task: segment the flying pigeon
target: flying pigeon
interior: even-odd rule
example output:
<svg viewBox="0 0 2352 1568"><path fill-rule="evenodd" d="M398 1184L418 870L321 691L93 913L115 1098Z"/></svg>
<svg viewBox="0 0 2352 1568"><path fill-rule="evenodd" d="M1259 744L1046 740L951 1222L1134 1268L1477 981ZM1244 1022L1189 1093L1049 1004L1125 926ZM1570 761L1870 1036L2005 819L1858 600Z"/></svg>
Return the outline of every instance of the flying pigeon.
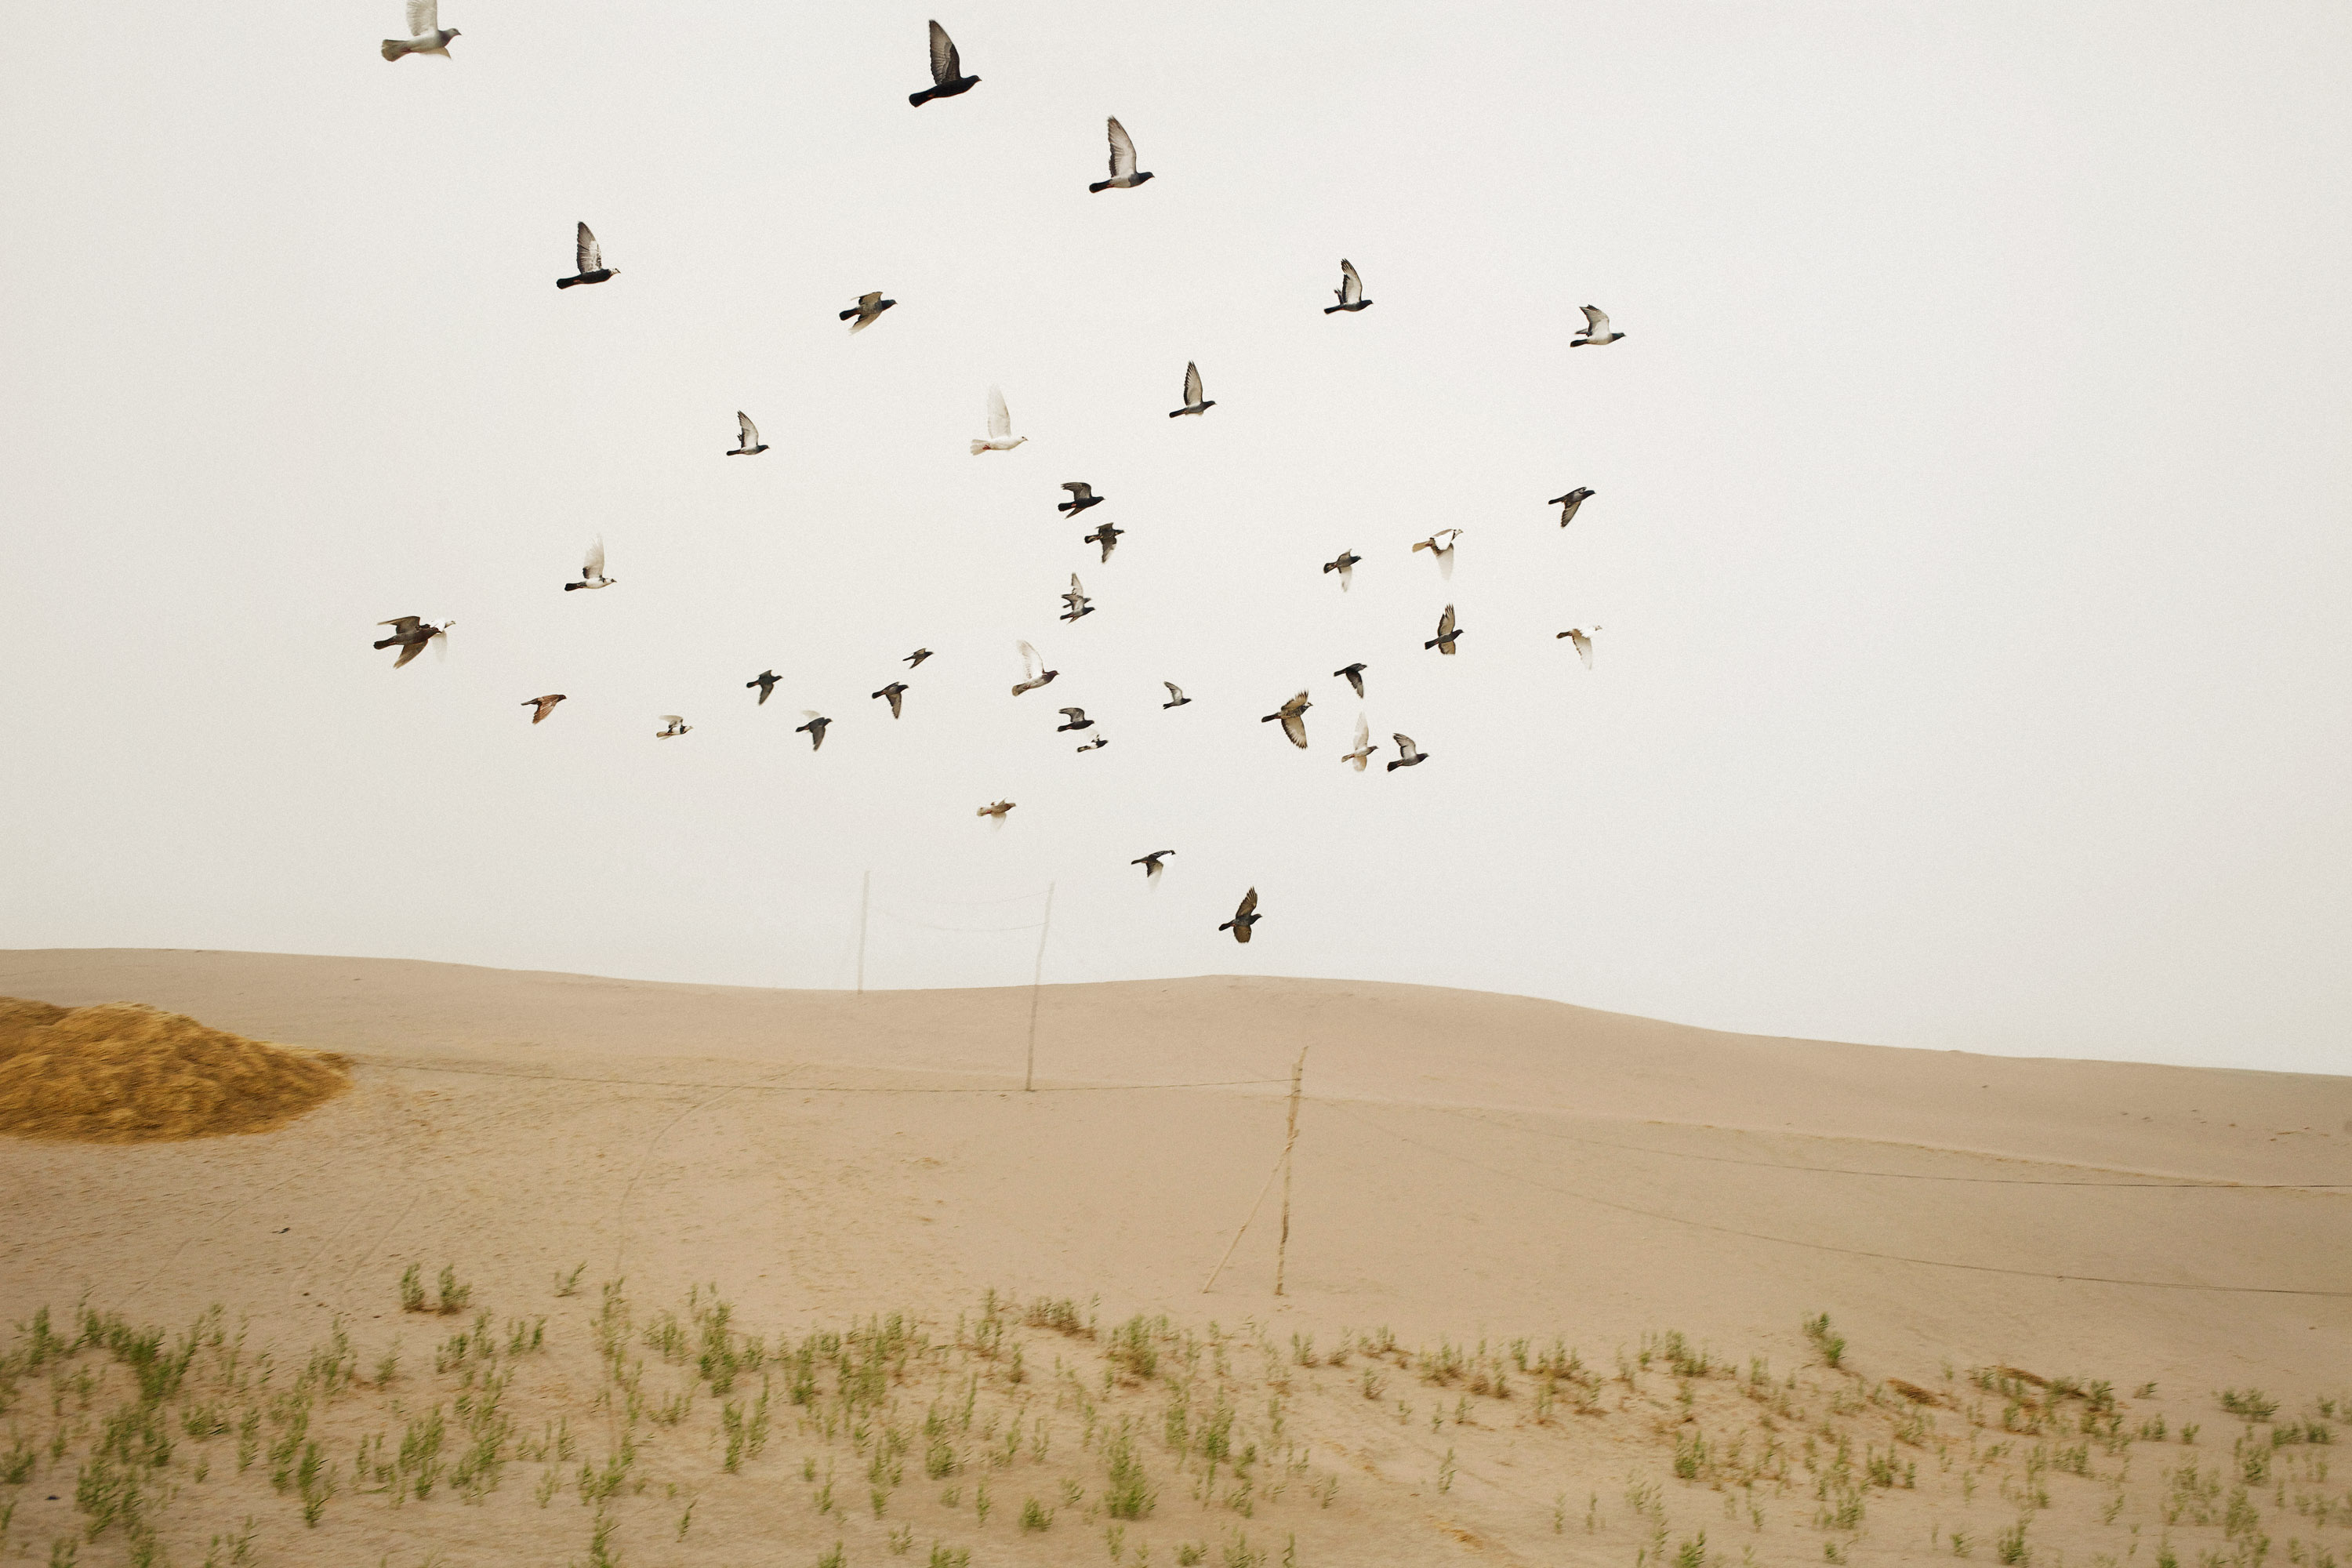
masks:
<svg viewBox="0 0 2352 1568"><path fill-rule="evenodd" d="M1096 496L1092 491L1090 483L1082 481L1064 482L1061 487L1070 493L1072 500L1056 504L1056 509L1074 515L1102 501L1105 498Z"/></svg>
<svg viewBox="0 0 2352 1568"><path fill-rule="evenodd" d="M1084 537L1084 542L1099 544L1101 551L1101 562L1108 563L1118 540L1125 531L1109 521L1098 525L1096 531Z"/></svg>
<svg viewBox="0 0 2352 1568"><path fill-rule="evenodd" d="M830 720L813 710L804 710L804 716L807 721L803 725L796 727L794 732L807 732L811 734L813 751L821 749Z"/></svg>
<svg viewBox="0 0 2352 1568"><path fill-rule="evenodd" d="M1137 173L1137 156L1133 142L1115 116L1108 121L1110 178L1089 184L1089 191L1097 193L1111 188L1132 188L1154 177L1150 172Z"/></svg>
<svg viewBox="0 0 2352 1568"><path fill-rule="evenodd" d="M1450 580L1454 561L1454 550L1462 531L1456 527L1438 531L1427 540L1414 543L1411 549L1415 552L1427 549L1433 552L1433 559L1438 563L1442 577Z"/></svg>
<svg viewBox="0 0 2352 1568"><path fill-rule="evenodd" d="M1586 305L1580 308L1587 322L1569 346L1603 346L1620 340L1627 335L1612 330L1609 317L1595 306Z"/></svg>
<svg viewBox="0 0 2352 1568"><path fill-rule="evenodd" d="M425 645L444 634L452 622L437 627L423 623L416 616L405 616L377 624L393 627L394 635L373 644L373 648L380 649L398 645L403 648L393 668L398 668L414 659Z"/></svg>
<svg viewBox="0 0 2352 1568"><path fill-rule="evenodd" d="M765 705L780 678L770 668L746 683L746 689L758 688L760 694L756 705Z"/></svg>
<svg viewBox="0 0 2352 1568"><path fill-rule="evenodd" d="M1351 586L1353 567L1362 559L1350 551L1343 551L1341 554L1330 562L1323 563L1322 571L1327 574L1338 572L1343 593Z"/></svg>
<svg viewBox="0 0 2352 1568"><path fill-rule="evenodd" d="M1025 641L1020 641L1017 645L1023 658L1025 673L1024 679L1012 688L1012 694L1017 697L1026 691L1048 684L1058 676L1058 670L1044 668L1041 659L1033 647Z"/></svg>
<svg viewBox="0 0 2352 1568"><path fill-rule="evenodd" d="M1262 918L1255 912L1259 899L1254 887L1249 889L1237 908L1233 920L1223 923L1217 928L1220 931L1231 930L1236 942L1244 944L1251 941L1251 928Z"/></svg>
<svg viewBox="0 0 2352 1568"><path fill-rule="evenodd" d="M879 690L870 694L873 699L887 699L894 721L900 717L903 695L908 689L904 683L894 681Z"/></svg>
<svg viewBox="0 0 2352 1568"><path fill-rule="evenodd" d="M1202 380L1195 363L1188 363L1183 383L1184 405L1169 413L1171 418L1188 415L1201 415L1216 405L1214 400L1204 400Z"/></svg>
<svg viewBox="0 0 2352 1568"><path fill-rule="evenodd" d="M1353 312L1368 307L1372 301L1362 298L1362 284L1360 277L1350 262L1343 258L1341 262L1342 282L1335 293L1339 302L1334 306L1324 308L1324 313L1336 313L1342 310Z"/></svg>
<svg viewBox="0 0 2352 1568"><path fill-rule="evenodd" d="M740 411L738 415L740 431L738 447L724 455L757 455L770 448L761 442L756 426L747 414Z"/></svg>
<svg viewBox="0 0 2352 1568"><path fill-rule="evenodd" d="M1004 816L1018 804L1006 800L1002 800L977 809L976 816L993 818L1001 824Z"/></svg>
<svg viewBox="0 0 2352 1568"><path fill-rule="evenodd" d="M933 656L931 651L926 647L919 649L908 656L904 656L904 661L909 664L910 669L917 667L927 658Z"/></svg>
<svg viewBox="0 0 2352 1568"><path fill-rule="evenodd" d="M1080 752L1102 749L1108 746L1108 739L1107 735L1098 731L1089 742L1076 748Z"/></svg>
<svg viewBox="0 0 2352 1568"><path fill-rule="evenodd" d="M1451 604L1444 608L1437 627L1437 634L1433 638L1424 642L1424 649L1435 647L1444 656L1453 656L1456 651L1454 645L1459 637L1467 634L1456 627L1454 608Z"/></svg>
<svg viewBox="0 0 2352 1568"><path fill-rule="evenodd" d="M981 79L962 76L957 49L946 32L935 19L929 23L929 65L935 86L909 95L910 105L918 107L934 99L959 96L975 87Z"/></svg>
<svg viewBox="0 0 2352 1568"><path fill-rule="evenodd" d="M1163 685L1171 694L1171 700L1162 704L1163 710L1189 704L1191 700L1174 682L1162 681Z"/></svg>
<svg viewBox="0 0 2352 1568"><path fill-rule="evenodd" d="M1087 718L1083 708L1065 707L1057 710L1065 715L1067 721L1057 728L1057 732L1081 731L1093 727L1095 721Z"/></svg>
<svg viewBox="0 0 2352 1568"><path fill-rule="evenodd" d="M883 311L894 307L897 301L884 299L878 290L861 295L854 308L839 312L839 320L854 321L849 330L853 335L872 324Z"/></svg>
<svg viewBox="0 0 2352 1568"><path fill-rule="evenodd" d="M1364 771L1367 760L1378 748L1370 742L1368 721L1360 714L1355 734L1355 749L1343 754L1341 761L1351 763L1359 773Z"/></svg>
<svg viewBox="0 0 2352 1568"><path fill-rule="evenodd" d="M680 715L661 715L666 728L656 732L656 738L673 738L688 732L692 727L687 724Z"/></svg>
<svg viewBox="0 0 2352 1568"><path fill-rule="evenodd" d="M560 289L583 284L599 284L618 275L617 269L605 267L603 262L599 242L583 221L577 226L575 258L577 268L576 276L558 279L556 285Z"/></svg>
<svg viewBox="0 0 2352 1568"><path fill-rule="evenodd" d="M1589 488L1580 487L1547 503L1559 505L1562 507L1559 526L1564 528L1569 525L1584 501L1591 498L1596 492Z"/></svg>
<svg viewBox="0 0 2352 1568"><path fill-rule="evenodd" d="M1028 438L1012 437L1009 411L1001 390L992 385L989 390L987 421L989 434L986 438L974 438L970 445L973 456L987 451L1009 451Z"/></svg>
<svg viewBox="0 0 2352 1568"><path fill-rule="evenodd" d="M1279 721L1286 736L1298 748L1307 749L1307 742L1303 715L1312 705L1306 691L1302 690L1286 702L1276 712L1263 716L1261 721Z"/></svg>
<svg viewBox="0 0 2352 1568"><path fill-rule="evenodd" d="M1356 695L1360 699L1364 695L1362 675L1368 666L1360 660L1333 672L1334 676L1346 679Z"/></svg>
<svg viewBox="0 0 2352 1568"><path fill-rule="evenodd" d="M1591 637L1580 628L1572 628L1557 635L1556 640L1562 637L1570 640L1584 667L1590 670L1593 665L1593 656ZM1596 633L1602 628L1596 625L1591 630Z"/></svg>
<svg viewBox="0 0 2352 1568"><path fill-rule="evenodd" d="M612 586L616 581L604 575L604 549L600 536L592 542L585 553L581 581L566 583L563 586L566 591L584 589L594 590Z"/></svg>
<svg viewBox="0 0 2352 1568"><path fill-rule="evenodd" d="M1071 577L1071 588L1061 596L1066 606L1066 611L1059 618L1065 621L1072 622L1094 612L1091 603L1084 593L1079 578L1074 573Z"/></svg>
<svg viewBox="0 0 2352 1568"><path fill-rule="evenodd" d="M1172 849L1150 852L1144 857L1130 860L1130 864L1144 867L1148 883L1156 886L1164 870L1162 860L1175 853Z"/></svg>
<svg viewBox="0 0 2352 1568"><path fill-rule="evenodd" d="M1400 750L1400 757L1386 763L1386 770L1392 772L1399 768L1416 765L1425 760L1429 754L1419 750L1410 737L1402 733L1396 733L1391 736Z"/></svg>
<svg viewBox="0 0 2352 1568"><path fill-rule="evenodd" d="M526 700L520 705L532 707L536 709L531 721L532 725L538 725L566 698L564 694L549 694Z"/></svg>
<svg viewBox="0 0 2352 1568"><path fill-rule="evenodd" d="M446 44L460 35L457 29L442 30L437 24L437 0L407 0L406 18L411 36L405 39L384 39L380 48L383 58L391 62L410 54L438 56L447 59Z"/></svg>

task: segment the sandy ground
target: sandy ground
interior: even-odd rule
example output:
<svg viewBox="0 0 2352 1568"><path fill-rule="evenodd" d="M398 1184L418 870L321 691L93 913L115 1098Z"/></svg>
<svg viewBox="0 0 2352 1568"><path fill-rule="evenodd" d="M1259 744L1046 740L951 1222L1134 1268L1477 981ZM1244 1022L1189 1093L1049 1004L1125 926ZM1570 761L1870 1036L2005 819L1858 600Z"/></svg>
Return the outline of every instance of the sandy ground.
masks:
<svg viewBox="0 0 2352 1568"><path fill-rule="evenodd" d="M1370 984L1229 978L1045 988L1036 1002L1035 1093L1021 1093L1033 999L1026 990L845 994L673 985L401 962L194 952L0 952L0 992L67 1005L137 999L252 1037L348 1053L354 1091L273 1134L133 1149L0 1142L0 1319L77 1303L175 1328L215 1304L289 1363L342 1320L365 1362L396 1335L415 1357L426 1337L395 1296L404 1268L453 1266L500 1322L536 1316L578 1357L604 1281L625 1278L636 1324L714 1291L770 1342L897 1311L947 1342L984 1296L1072 1299L1102 1330L1045 1340L1099 1359L1108 1325L1147 1314L1176 1362L1245 1343L1325 1414L1265 1436L1268 1454L1313 1428L1291 1501L1341 1474L1349 1489L1287 1525L1218 1515L1214 1552L1295 1550L1302 1563L1684 1560L1683 1506L1670 1543L1634 1489L1705 1412L1637 1368L1609 1397L1654 1415L1630 1447L1546 1458L1558 1473L1513 1489L1514 1443L1551 1441L1523 1371L1492 1418L1465 1418L1466 1384L1395 1365L1369 1394L1362 1352L1340 1369L1275 1361L1300 1335L1328 1349L1390 1332L1403 1349L1562 1340L1601 1370L1672 1329L1735 1367L1814 1368L1787 1396L1895 1431L1885 1378L1940 1391L1939 1474L2016 1413L1967 1370L2004 1365L2143 1390L2129 1415L2240 1434L2215 1392L2258 1384L2291 1411L2352 1392L2352 1079L1992 1057L1732 1036L1528 999ZM1733 1533L1758 1473L1660 1472L1669 1498L1704 1490L1702 1562L1952 1554L1948 1519L1815 1537L1823 1482ZM596 1561L581 1521L526 1507L509 1536L427 1524L414 1499L398 1534L379 1538L336 1511L258 1560ZM747 1517L730 1538L716 1493L700 1524L667 1542L630 1522L630 1562L814 1562L833 1538ZM1306 1050L1285 1296L1272 1294L1278 1196L1268 1198L1211 1293L1202 1291L1281 1152L1288 1074ZM1110 1562L1107 1534L973 1527L963 1501L971 1562ZM48 1550L70 1491L34 1478L4 1552ZM2280 1475L2269 1535L2352 1560L2352 1532L2314 1531ZM2157 1466L2124 1456L2114 1528L2157 1526ZM2157 1557L2154 1533L2100 1548L2086 1513L2075 1556ZM1833 1373L1800 1325L1824 1311L1851 1348ZM1152 1519L1120 1548L1178 1563L1183 1543ZM1481 1476L1434 1492L1439 1464L1470 1466L1474 1428L1495 1448ZM861 1519L845 1562L896 1560L879 1521ZM1746 1374L1739 1421L1769 1417L1776 1383ZM2033 1537L2064 1553L2063 1499ZM2006 1489L2029 1441L1982 1471ZM1457 1515L1482 1487L1495 1516L1465 1525ZM557 1299L552 1281L584 1264L580 1296ZM588 1401L596 1361L565 1373ZM1991 1562L1998 1512L1975 1535Z"/></svg>

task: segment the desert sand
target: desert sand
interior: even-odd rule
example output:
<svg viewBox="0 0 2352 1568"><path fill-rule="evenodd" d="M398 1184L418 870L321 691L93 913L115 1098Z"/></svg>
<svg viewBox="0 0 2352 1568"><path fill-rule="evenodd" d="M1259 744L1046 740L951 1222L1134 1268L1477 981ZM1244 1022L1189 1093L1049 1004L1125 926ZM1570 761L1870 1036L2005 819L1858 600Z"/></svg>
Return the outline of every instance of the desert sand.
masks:
<svg viewBox="0 0 2352 1568"><path fill-rule="evenodd" d="M1226 978L1044 988L1034 998L1035 1093L1023 1093L1034 1002L1029 990L795 994L356 959L193 952L0 952L0 993L68 1006L136 1000L257 1039L342 1054L353 1088L273 1132L130 1147L0 1139L0 1318L14 1324L0 1404L0 1554L98 1561L455 1563L1806 1563L1963 1557L2029 1563L2352 1563L2352 1461L2327 1468L2352 1400L2352 1079L1983 1056L1729 1035L1523 998L1360 983ZM1274 1295L1279 1184L1203 1292L1282 1153L1290 1071L1306 1051L1283 1295Z"/></svg>

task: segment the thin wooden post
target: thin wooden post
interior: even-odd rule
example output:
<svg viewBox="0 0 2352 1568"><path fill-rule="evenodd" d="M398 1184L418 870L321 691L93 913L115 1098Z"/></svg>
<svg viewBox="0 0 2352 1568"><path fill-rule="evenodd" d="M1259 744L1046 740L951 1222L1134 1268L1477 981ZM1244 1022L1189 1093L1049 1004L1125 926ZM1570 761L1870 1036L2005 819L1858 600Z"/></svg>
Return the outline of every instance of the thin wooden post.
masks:
<svg viewBox="0 0 2352 1568"><path fill-rule="evenodd" d="M1029 1024L1026 1068L1024 1071L1024 1092L1034 1092L1034 1074L1040 988L1042 984L1042 969L1050 927L1055 885L1049 881L1033 976L1032 1007Z"/></svg>
<svg viewBox="0 0 2352 1568"><path fill-rule="evenodd" d="M1297 1119L1305 1059L1307 1047L1303 1046L1294 1068L1289 1098L1286 1133L1281 1163L1283 1193L1274 1293L1277 1298L1284 1294L1287 1241L1290 1226L1292 1152L1297 1136Z"/></svg>
<svg viewBox="0 0 2352 1568"><path fill-rule="evenodd" d="M856 962L856 992L862 995L865 989L866 956L870 902L870 889L871 874L869 869L864 873L861 889L861 908Z"/></svg>

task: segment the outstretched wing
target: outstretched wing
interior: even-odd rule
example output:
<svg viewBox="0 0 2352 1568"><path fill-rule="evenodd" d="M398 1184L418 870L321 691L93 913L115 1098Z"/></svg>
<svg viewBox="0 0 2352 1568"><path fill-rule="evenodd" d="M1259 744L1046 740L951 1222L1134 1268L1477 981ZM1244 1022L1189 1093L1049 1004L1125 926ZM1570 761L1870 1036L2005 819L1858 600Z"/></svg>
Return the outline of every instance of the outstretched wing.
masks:
<svg viewBox="0 0 2352 1568"><path fill-rule="evenodd" d="M1000 387L992 386L989 391L987 420L989 434L992 438L1007 438L1012 434L1009 409Z"/></svg>
<svg viewBox="0 0 2352 1568"><path fill-rule="evenodd" d="M1236 921L1244 920L1255 911L1258 901L1258 894L1253 886L1247 891L1244 899L1237 908L1235 917Z"/></svg>
<svg viewBox="0 0 2352 1568"><path fill-rule="evenodd" d="M585 222L580 222L577 226L576 244L576 265L578 272L583 275L602 268L600 244Z"/></svg>
<svg viewBox="0 0 2352 1568"><path fill-rule="evenodd" d="M1183 696L1181 689L1175 682L1162 681L1163 686L1170 691L1171 700L1181 700Z"/></svg>
<svg viewBox="0 0 2352 1568"><path fill-rule="evenodd" d="M1455 613L1454 605L1448 605L1442 614L1437 631L1437 638L1442 641L1453 636L1455 626Z"/></svg>
<svg viewBox="0 0 2352 1568"><path fill-rule="evenodd" d="M1196 364L1188 362L1184 381L1183 397L1186 406L1197 405L1202 402L1202 384Z"/></svg>
<svg viewBox="0 0 2352 1568"><path fill-rule="evenodd" d="M1586 336L1607 336L1612 330L1609 317L1596 307L1586 305L1580 308L1586 320Z"/></svg>
<svg viewBox="0 0 2352 1568"><path fill-rule="evenodd" d="M1090 483L1073 481L1063 483L1061 487L1070 493L1075 500L1085 500L1092 498Z"/></svg>
<svg viewBox="0 0 2352 1568"><path fill-rule="evenodd" d="M1410 762L1420 754L1412 738L1402 733L1392 733L1392 739L1398 746L1402 760Z"/></svg>
<svg viewBox="0 0 2352 1568"><path fill-rule="evenodd" d="M1307 743L1303 711L1286 709L1280 713L1281 725L1285 734L1294 745L1301 749L1307 749Z"/></svg>
<svg viewBox="0 0 2352 1568"><path fill-rule="evenodd" d="M1370 734L1368 720L1364 716L1360 714L1355 732L1354 742L1354 750L1361 752L1369 745Z"/></svg>
<svg viewBox="0 0 2352 1568"><path fill-rule="evenodd" d="M404 644L396 658L394 668L401 668L417 657L432 638L427 637Z"/></svg>
<svg viewBox="0 0 2352 1568"><path fill-rule="evenodd" d="M1032 645L1024 640L1018 642L1017 646L1024 662L1025 679L1034 680L1042 674L1043 667L1041 658Z"/></svg>
<svg viewBox="0 0 2352 1568"><path fill-rule="evenodd" d="M755 425L745 413L739 411L740 442L740 447L747 449L756 447L759 444L759 434Z"/></svg>
<svg viewBox="0 0 2352 1568"><path fill-rule="evenodd" d="M1570 637L1584 667L1589 669L1593 667L1592 644L1589 637L1579 630L1570 632Z"/></svg>
<svg viewBox="0 0 2352 1568"><path fill-rule="evenodd" d="M392 626L396 634L404 635L415 630L422 618L416 616L405 616L378 623L378 625Z"/></svg>
<svg viewBox="0 0 2352 1568"><path fill-rule="evenodd" d="M1108 121L1108 133L1109 152L1109 170L1113 178L1125 178L1136 174L1137 155L1133 142L1118 120L1114 117Z"/></svg>
<svg viewBox="0 0 2352 1568"><path fill-rule="evenodd" d="M1082 601L1086 598L1082 584L1077 575L1074 573L1071 576L1071 590L1068 597L1074 600Z"/></svg>
<svg viewBox="0 0 2352 1568"><path fill-rule="evenodd" d="M407 0L405 11L411 38L436 36L438 32L437 13L437 0Z"/></svg>
<svg viewBox="0 0 2352 1568"><path fill-rule="evenodd" d="M942 85L961 76L960 61L957 50L949 36L936 20L929 22L929 41L930 70L936 84Z"/></svg>
<svg viewBox="0 0 2352 1568"><path fill-rule="evenodd" d="M585 553L583 571L583 581L599 577L603 574L605 559L604 547L600 535L593 540Z"/></svg>
<svg viewBox="0 0 2352 1568"><path fill-rule="evenodd" d="M1358 302L1361 299L1362 287L1360 278L1349 261L1344 258L1341 262L1343 279L1339 294L1341 304L1352 304Z"/></svg>

